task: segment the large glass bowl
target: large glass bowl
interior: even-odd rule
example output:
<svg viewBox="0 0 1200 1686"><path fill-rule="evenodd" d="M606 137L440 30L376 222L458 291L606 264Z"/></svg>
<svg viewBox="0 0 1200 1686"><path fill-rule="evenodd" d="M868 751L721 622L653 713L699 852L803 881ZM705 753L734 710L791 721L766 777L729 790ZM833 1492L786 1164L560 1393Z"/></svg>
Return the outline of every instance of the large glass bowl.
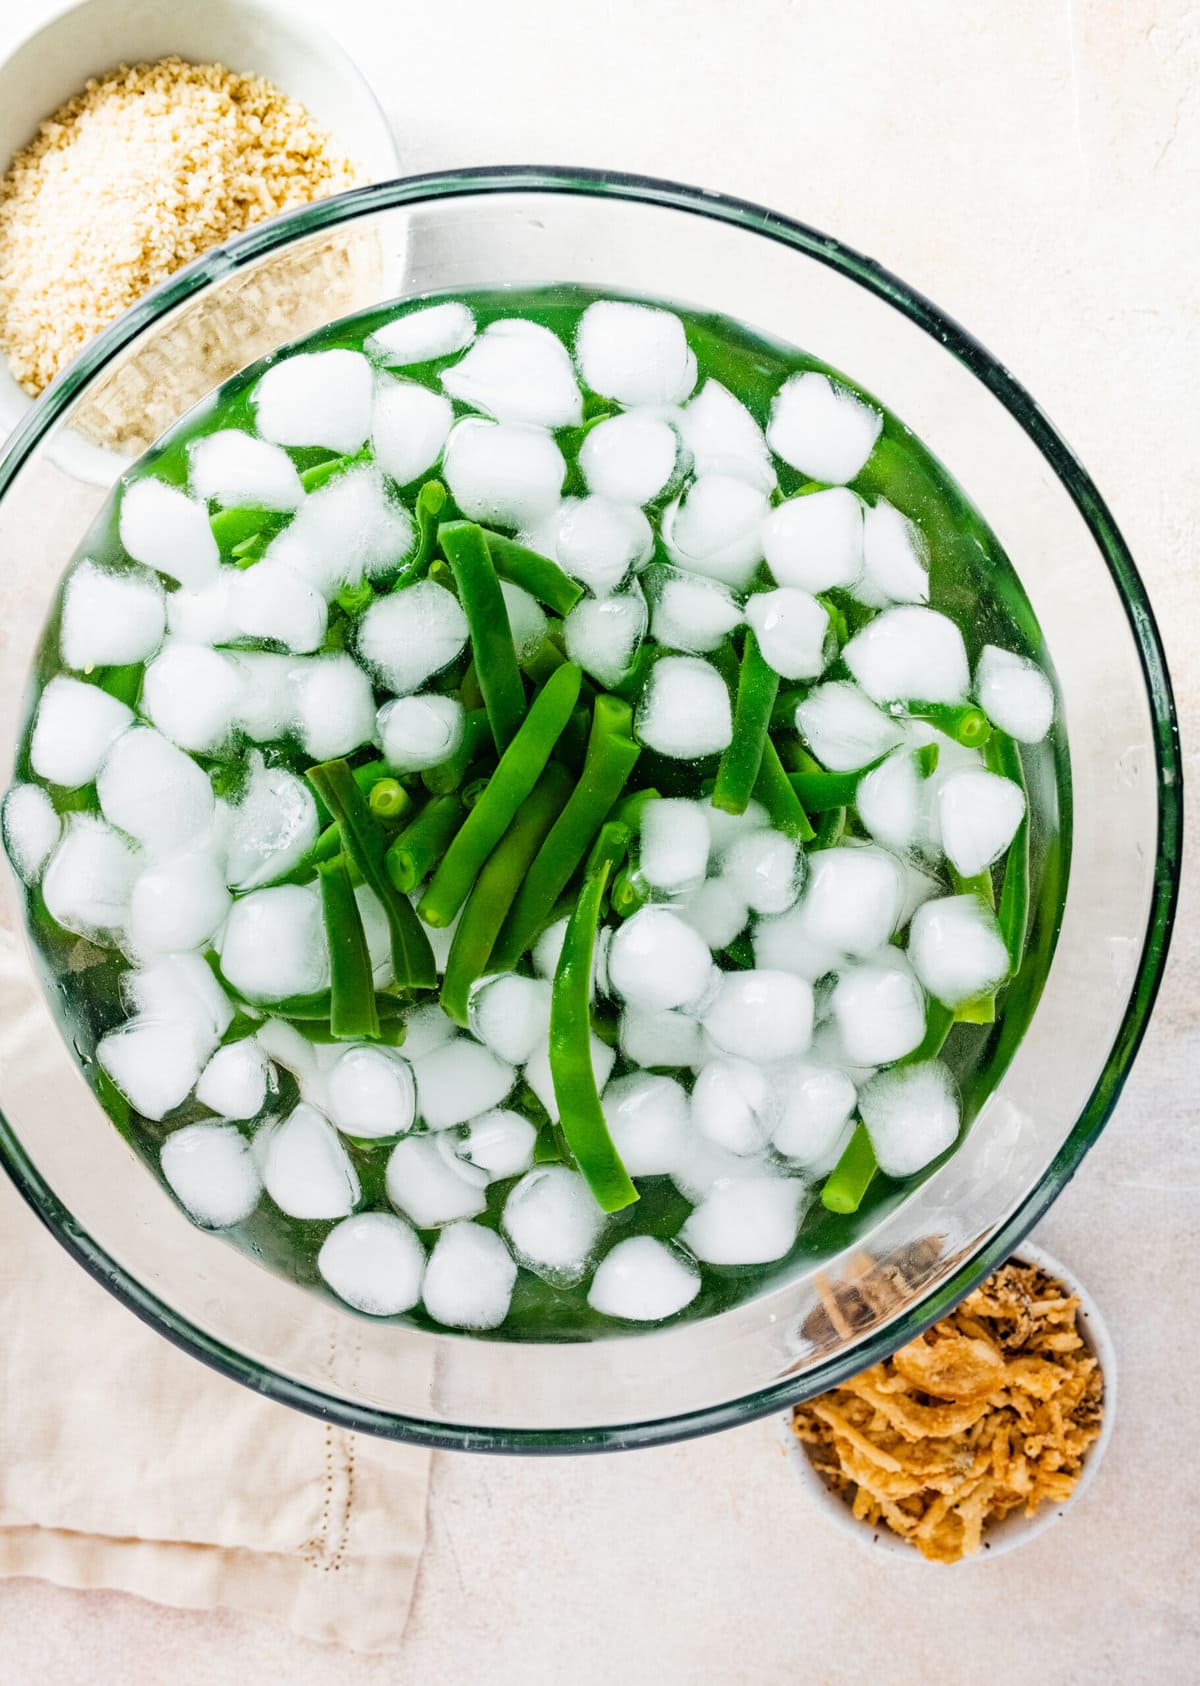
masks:
<svg viewBox="0 0 1200 1686"><path fill-rule="evenodd" d="M0 1159L32 1207L79 1262L139 1316L187 1351L271 1397L361 1430L448 1447L579 1451L650 1444L725 1427L830 1387L922 1330L1002 1260L1064 1187L1110 1115L1144 1031L1164 963L1177 890L1181 810L1176 724L1162 650L1141 581L1098 491L1028 393L967 334L893 276L830 238L755 206L661 182L547 169L500 169L377 184L271 222L181 273L102 334L36 407L0 461L0 532L7 644L0 679L0 778L7 784L33 646L63 566L147 422L158 432L232 369L328 319L388 298L462 287L570 282L690 302L802 346L862 383L916 432L983 513L1013 561L1040 622L1061 684L1071 763L1072 860L1059 940L1033 1023L958 1154L828 1259L711 1321L586 1344L534 1345L436 1335L362 1318L272 1274L216 1237L194 1230L101 1112L54 1024L24 944L17 898L5 872L8 922L17 935L3 1029L22 1049L0 1068Z"/></svg>

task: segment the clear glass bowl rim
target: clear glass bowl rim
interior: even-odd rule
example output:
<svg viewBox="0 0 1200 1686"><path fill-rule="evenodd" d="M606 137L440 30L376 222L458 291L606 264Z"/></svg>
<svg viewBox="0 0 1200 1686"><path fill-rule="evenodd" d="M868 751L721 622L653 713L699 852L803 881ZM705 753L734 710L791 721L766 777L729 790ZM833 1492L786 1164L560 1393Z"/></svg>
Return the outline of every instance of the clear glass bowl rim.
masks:
<svg viewBox="0 0 1200 1686"><path fill-rule="evenodd" d="M366 216L444 198L529 192L614 198L647 203L726 223L797 249L891 304L956 358L1018 422L1073 500L1114 580L1137 650L1153 724L1158 797L1158 822L1154 881L1144 943L1131 996L1112 1050L1084 1108L1050 1168L1002 1226L932 1294L852 1348L806 1373L806 1392L833 1387L923 1332L1009 1256L1069 1182L1114 1110L1146 1030L1165 967L1179 894L1183 825L1183 796L1178 721L1166 660L1153 609L1127 544L1092 478L1030 393L966 330L876 261L807 225L746 200L642 175L557 166L485 166L379 181L275 218L211 251L156 288L98 335L47 390L0 452L0 497L91 380L155 321L212 283L302 237ZM346 1428L441 1449L529 1453L585 1452L668 1444L744 1423L789 1406L798 1388L786 1378L738 1399L673 1417L595 1430L474 1429L405 1417L347 1401L269 1370L179 1316L120 1267L73 1218L33 1166L8 1120L0 1112L0 1163L34 1213L88 1273L149 1326L210 1367L270 1398Z"/></svg>

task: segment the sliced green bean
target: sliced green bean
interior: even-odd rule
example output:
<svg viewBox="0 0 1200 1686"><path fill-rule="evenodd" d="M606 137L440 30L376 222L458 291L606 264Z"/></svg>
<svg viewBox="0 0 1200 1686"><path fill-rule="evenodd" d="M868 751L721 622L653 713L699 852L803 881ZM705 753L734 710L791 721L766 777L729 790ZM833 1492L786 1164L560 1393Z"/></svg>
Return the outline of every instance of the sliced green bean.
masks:
<svg viewBox="0 0 1200 1686"><path fill-rule="evenodd" d="M300 473L301 483L308 494L316 491L349 468L366 459L367 453L362 451L329 458L312 466Z"/></svg>
<svg viewBox="0 0 1200 1686"><path fill-rule="evenodd" d="M992 726L985 713L974 705L931 704L916 700L897 706L908 717L926 721L947 736L969 748L984 748L992 735Z"/></svg>
<svg viewBox="0 0 1200 1686"><path fill-rule="evenodd" d="M611 910L616 917L627 919L649 901L650 888L640 873L626 865L613 879L610 900Z"/></svg>
<svg viewBox="0 0 1200 1686"><path fill-rule="evenodd" d="M376 1006L371 959L345 856L340 853L318 867L323 916L330 959L330 1027L334 1039L378 1038L380 1025Z"/></svg>
<svg viewBox="0 0 1200 1686"><path fill-rule="evenodd" d="M734 712L732 740L721 757L712 796L712 806L726 812L739 815L745 811L759 776L772 712L779 687L779 676L764 659L753 631L748 628L745 633Z"/></svg>
<svg viewBox="0 0 1200 1686"><path fill-rule="evenodd" d="M525 590L564 619L583 597L583 590L552 560L488 528L483 528L483 535L497 574Z"/></svg>
<svg viewBox="0 0 1200 1686"><path fill-rule="evenodd" d="M448 926L465 901L485 860L499 841L521 804L528 798L546 764L574 708L582 681L582 671L570 662L557 670L534 700L518 732L504 752L486 788L447 849L420 904L421 917L430 925Z"/></svg>
<svg viewBox="0 0 1200 1686"><path fill-rule="evenodd" d="M864 1124L859 1120L837 1163L825 1181L821 1194L821 1201L826 1210L839 1215L848 1215L857 1211L877 1170L877 1161L871 1140Z"/></svg>
<svg viewBox="0 0 1200 1686"><path fill-rule="evenodd" d="M787 774L788 782L806 811L812 814L823 814L829 811L849 806L854 803L859 781L862 776L861 772L835 773L819 770L815 772L795 772Z"/></svg>
<svg viewBox="0 0 1200 1686"><path fill-rule="evenodd" d="M1026 796L1026 810L1007 853L997 915L1001 934L1008 950L1013 976L1019 970L1024 957L1029 920L1030 876L1030 851L1028 795L1020 749L1009 735L996 730L985 751L987 763L991 770L1017 784Z"/></svg>
<svg viewBox="0 0 1200 1686"><path fill-rule="evenodd" d="M765 741L759 775L752 794L766 809L773 827L793 839L802 842L813 841L815 831L801 800L783 766L770 736Z"/></svg>
<svg viewBox="0 0 1200 1686"><path fill-rule="evenodd" d="M237 549L251 539L257 537L266 526L278 527L281 519L279 513L259 506L237 506L223 509L210 517L210 527L222 556L234 555Z"/></svg>
<svg viewBox="0 0 1200 1686"><path fill-rule="evenodd" d="M368 805L374 817L387 821L396 821L404 817L413 807L413 799L396 778L384 777L369 788Z"/></svg>
<svg viewBox="0 0 1200 1686"><path fill-rule="evenodd" d="M444 795L459 789L470 767L494 746L486 709L472 709L465 715L463 737L460 746L451 757L437 766L426 770L421 776L426 789L435 795Z"/></svg>
<svg viewBox="0 0 1200 1686"><path fill-rule="evenodd" d="M451 567L468 624L476 673L498 754L506 750L526 713L525 693L500 583L480 526L462 521L440 524L437 539Z"/></svg>
<svg viewBox="0 0 1200 1686"><path fill-rule="evenodd" d="M432 798L389 847L385 859L386 869L391 882L401 894L410 895L434 868L465 818L467 808L455 793Z"/></svg>

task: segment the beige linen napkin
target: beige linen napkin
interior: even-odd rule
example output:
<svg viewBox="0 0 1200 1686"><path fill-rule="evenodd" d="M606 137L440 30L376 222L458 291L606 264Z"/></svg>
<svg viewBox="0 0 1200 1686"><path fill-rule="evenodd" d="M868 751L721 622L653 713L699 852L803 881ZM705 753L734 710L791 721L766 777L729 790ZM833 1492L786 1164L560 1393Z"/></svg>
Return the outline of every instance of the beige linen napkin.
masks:
<svg viewBox="0 0 1200 1686"><path fill-rule="evenodd" d="M0 1575L36 1575L69 1587L118 1589L169 1605L203 1609L221 1606L274 1619L305 1637L368 1651L395 1650L403 1636L424 1538L430 1454L340 1430L265 1400L180 1352L106 1294L49 1236L0 1172ZM0 1061L36 1058L15 976L16 944L0 930Z"/></svg>

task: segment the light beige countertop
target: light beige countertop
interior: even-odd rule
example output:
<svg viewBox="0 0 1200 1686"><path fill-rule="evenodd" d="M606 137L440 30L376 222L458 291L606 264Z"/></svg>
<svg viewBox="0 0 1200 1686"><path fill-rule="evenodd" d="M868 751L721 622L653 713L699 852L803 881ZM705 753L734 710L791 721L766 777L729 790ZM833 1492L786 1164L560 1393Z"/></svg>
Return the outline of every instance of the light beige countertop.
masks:
<svg viewBox="0 0 1200 1686"><path fill-rule="evenodd" d="M881 260L963 322L1028 385L1073 445L1112 506L1150 590L1172 664L1189 752L1200 721L1198 382L1200 375L1200 13L1181 0L1012 0L1004 7L925 0L886 9L871 0L552 0L455 0L402 8L387 0L345 0L320 8L376 79L412 171L486 162L583 163L655 173L740 194L816 224ZM359 1659L302 1642L252 1619L173 1612L105 1593L69 1593L31 1581L0 1583L0 1682L81 1685L391 1683L729 1683L886 1681L893 1686L1196 1680L1200 1585L1193 1524L1200 1502L1196 1391L1200 1386L1200 1106L1200 948L1194 854L1166 984L1138 1065L1107 1132L1038 1233L1098 1296L1121 1353L1121 1407L1108 1457L1088 1495L1064 1523L1009 1558L943 1570L875 1554L828 1528L786 1471L771 1422L664 1451L546 1461L436 1458L428 1546L405 1650L394 1658ZM0 46L48 4L0 7Z"/></svg>

